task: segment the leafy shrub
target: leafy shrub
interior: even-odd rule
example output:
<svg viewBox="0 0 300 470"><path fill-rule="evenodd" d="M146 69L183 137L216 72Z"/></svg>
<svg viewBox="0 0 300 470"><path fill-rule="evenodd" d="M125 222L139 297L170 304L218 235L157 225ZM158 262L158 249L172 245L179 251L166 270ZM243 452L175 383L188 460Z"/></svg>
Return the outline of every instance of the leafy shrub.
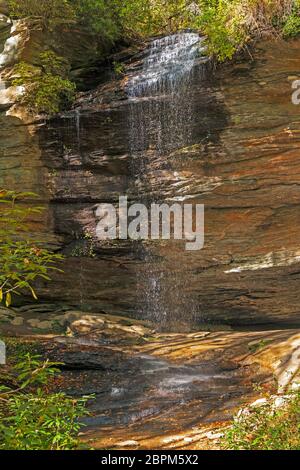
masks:
<svg viewBox="0 0 300 470"><path fill-rule="evenodd" d="M51 0L46 2L37 0L24 0L20 6L18 0L10 0L11 11L18 17L23 16L40 17L45 24L53 22L55 24L65 21L81 26L96 34L101 35L101 39L112 43L121 38L144 37L173 32L187 28L198 29L207 36L208 52L213 54L221 61L232 58L235 52L243 47L249 39L277 32L282 30L284 36L295 36L299 31L299 0L148 0L63 0ZM65 14L61 13L62 9L66 10Z"/></svg>
<svg viewBox="0 0 300 470"><path fill-rule="evenodd" d="M51 394L49 395L41 390L34 394L19 395L10 399L7 406L8 417L2 418L0 426L0 449L17 450L72 450L78 448L79 444L77 436L81 426L77 419L86 413L85 404L87 399L76 400L66 397L64 393Z"/></svg>
<svg viewBox="0 0 300 470"><path fill-rule="evenodd" d="M118 13L125 34L148 36L156 34L172 32L187 28L198 29L207 37L208 53L212 54L220 61L232 58L236 51L244 47L251 38L275 33L275 23L277 29L282 28L284 19L298 8L299 0L199 0L195 1L185 0L158 0L154 1L148 0L135 0L131 1L123 1Z"/></svg>
<svg viewBox="0 0 300 470"><path fill-rule="evenodd" d="M280 408L276 408L271 401L265 404L250 409L249 413L236 417L233 424L230 429L226 432L224 440L224 448L231 450L300 450L300 393L292 393L285 403Z"/></svg>
<svg viewBox="0 0 300 470"><path fill-rule="evenodd" d="M119 11L119 15L121 20L121 24L124 31L134 35L138 34L144 36L153 35L165 32L173 32L185 28L192 27L192 21L199 11L197 9L195 14L189 7L192 4L196 5L195 2L183 0L158 0L154 2L150 0L140 0L128 1L120 2Z"/></svg>
<svg viewBox="0 0 300 470"><path fill-rule="evenodd" d="M39 242L30 238L26 232L27 228L28 218L33 214L38 214L42 211L42 207L29 207L23 204L29 198L37 196L31 193L18 193L2 190L0 193L0 254L0 301L5 301L7 308L11 305L13 294L19 295L24 290L29 291L35 299L38 299L32 284L35 280L41 278L50 281L49 271L57 270L55 263L63 258L59 255L53 253L42 247Z"/></svg>
<svg viewBox="0 0 300 470"><path fill-rule="evenodd" d="M17 78L13 79L13 85L18 86L24 86L25 91L18 100L30 109L36 112L50 114L54 114L69 107L74 100L76 87L74 83L67 79L68 71L68 65L64 59L49 51L47 51L39 55L40 67L29 64L25 62L21 62L14 67L14 74Z"/></svg>
<svg viewBox="0 0 300 470"><path fill-rule="evenodd" d="M75 12L78 24L95 33L96 34L101 34L102 40L113 42L120 37L120 23L118 17L118 0L71 0Z"/></svg>
<svg viewBox="0 0 300 470"><path fill-rule="evenodd" d="M65 0L9 0L8 3L11 18L22 18L27 17L39 19L44 28L53 28L59 25L70 24L75 22L75 13L69 1Z"/></svg>
<svg viewBox="0 0 300 470"><path fill-rule="evenodd" d="M102 35L103 39L115 40L119 35L119 27L117 19L117 8L120 0L22 0L22 3L18 0L9 0L10 16L14 18L28 18L38 20L44 29L52 29L66 25L70 26L75 25L83 26L93 32Z"/></svg>
<svg viewBox="0 0 300 470"><path fill-rule="evenodd" d="M33 356L26 354L22 360L12 369L10 376L6 375L4 382L11 385L0 385L0 397L1 401L0 412L0 449L5 450L72 450L79 447L78 433L82 426L78 419L87 414L86 403L90 397L82 397L79 401L69 397L62 393L50 394L44 389L50 379L57 374L57 364L46 361L41 361L39 356Z"/></svg>
<svg viewBox="0 0 300 470"><path fill-rule="evenodd" d="M201 2L201 14L198 19L197 24L198 28L207 36L208 53L216 56L219 61L223 61L226 59L231 59L236 51L245 44L248 35L243 27L244 16L243 18L243 13L236 9L236 7L239 2L235 1L231 2L227 0L205 0Z"/></svg>
<svg viewBox="0 0 300 470"><path fill-rule="evenodd" d="M284 38L285 37L293 37L297 36L300 32L300 16L295 14L291 14L287 19L282 29Z"/></svg>

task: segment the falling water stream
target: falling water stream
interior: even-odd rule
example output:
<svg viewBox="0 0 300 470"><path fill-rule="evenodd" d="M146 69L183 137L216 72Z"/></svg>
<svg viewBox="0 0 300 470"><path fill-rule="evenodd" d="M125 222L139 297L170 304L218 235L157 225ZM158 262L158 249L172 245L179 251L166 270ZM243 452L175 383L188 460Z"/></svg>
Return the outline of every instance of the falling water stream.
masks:
<svg viewBox="0 0 300 470"><path fill-rule="evenodd" d="M198 34L191 32L184 32L153 40L146 52L141 71L129 79L127 91L130 102L129 113L129 145L131 157L131 168L133 183L130 188L136 201L150 207L151 203L166 203L163 191L154 188L152 182L153 178L159 181L161 172L172 171L168 161L168 153L183 147L191 141L193 112L193 101L191 95L191 82L197 72L195 65L204 48L202 39ZM152 245L140 243L137 249L139 256L147 267L138 272L138 294L141 298L143 317L150 319L160 326L169 325L180 317L183 310L192 318L194 307L191 300L186 297L185 290L187 280L180 273L179 277L175 270L166 268L163 259Z"/></svg>
<svg viewBox="0 0 300 470"><path fill-rule="evenodd" d="M197 72L195 65L203 49L201 37L194 33L186 32L155 40L150 44L140 73L131 77L127 87L129 102L129 146L131 162L130 167L130 181L128 192L133 200L140 203L164 202L164 192L154 187L151 180L153 176L159 180L163 171L173 172L167 160L170 152L183 147L189 143L192 137L193 101L191 94L191 83ZM200 409L201 398L207 394L207 380L214 384L213 400L219 393L219 388L228 384L228 377L215 368L207 369L202 366L176 365L149 355L137 355L131 361L130 369L138 365L139 371L130 377L118 375L117 382L109 377L107 392L98 396L94 406L95 416L87 422L93 427L127 425L152 416L159 416L161 412L175 406L185 405L194 399L198 401L199 413L206 413L212 408L210 403ZM145 243L138 241L133 249L136 258L140 258L140 267L136 274L137 309L141 309L143 317L152 320L159 329L164 327L171 329L174 321L180 320L184 311L185 321L191 321L195 306L191 297L185 293L190 279L174 266L169 266L164 257L160 252L160 244Z"/></svg>
<svg viewBox="0 0 300 470"><path fill-rule="evenodd" d="M191 130L191 121L193 114L193 105L190 99L190 83L193 77L195 62L203 50L202 41L198 34L186 32L165 37L153 41L148 48L141 72L130 79L127 88L127 92L131 102L130 113L130 148L132 156L137 160L136 169L139 177L147 179L147 161L163 154L168 150L181 147L188 142ZM149 151L151 151L151 157L146 158Z"/></svg>
<svg viewBox="0 0 300 470"><path fill-rule="evenodd" d="M5 67L10 65L14 62L17 55L22 37L21 33L17 33L17 29L21 21L11 20L3 15L0 15L0 21L5 24L6 24L8 28L10 27L8 34L9 36L6 40L4 44L2 52L0 54L0 104L7 105L10 101L9 94L7 94L6 85L5 81L2 76L2 71ZM23 86L19 86L15 88L15 92L17 95L23 93Z"/></svg>
<svg viewBox="0 0 300 470"><path fill-rule="evenodd" d="M191 94L191 83L197 72L195 65L203 49L201 37L194 33L186 32L155 40L150 45L146 53L141 71L130 78L127 88L129 107L128 130L129 134L130 170L128 193L133 200L148 205L154 202L164 203L164 192L152 185L152 178L160 180L162 171L173 172L167 158L170 152L183 147L189 143L192 135L193 101ZM209 370L202 366L175 365L155 357L139 354L130 360L130 368L134 372L129 377L122 374L115 377L107 376L107 384L100 384L104 392L97 396L93 409L95 414L87 423L94 427L126 425L137 422L143 418L160 415L163 410L167 410L171 407L187 404L191 400L200 400L207 392L207 387L203 386L209 378L215 385L217 389L227 383L228 377L214 368ZM173 322L180 320L184 311L185 321L191 320L195 308L192 298L185 293L189 280L177 267L169 266L160 250L160 243L155 244L138 241L133 244L133 255L141 261L136 273L137 314L153 321L158 329L165 328L171 329ZM76 128L77 140L80 135L79 116L77 111L76 116ZM201 413L206 414L211 407L210 403L201 409ZM93 383L98 375L91 372L89 380ZM134 373L135 367L138 367L138 372ZM215 390L212 395L220 393Z"/></svg>

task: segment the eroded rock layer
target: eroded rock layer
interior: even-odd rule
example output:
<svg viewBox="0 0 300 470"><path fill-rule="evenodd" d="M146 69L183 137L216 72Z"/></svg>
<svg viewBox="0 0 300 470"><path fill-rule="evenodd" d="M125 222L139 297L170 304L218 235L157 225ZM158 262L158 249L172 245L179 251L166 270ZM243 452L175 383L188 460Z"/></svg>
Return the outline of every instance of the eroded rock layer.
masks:
<svg viewBox="0 0 300 470"><path fill-rule="evenodd" d="M34 230L45 238L51 247L62 250L66 255L63 276L58 276L50 285L40 285L40 297L44 304L56 302L69 306L147 318L169 328L207 321L236 324L299 323L300 248L299 243L300 213L300 161L299 156L300 134L299 108L291 102L292 84L300 72L299 40L289 42L284 55L278 44L264 44L256 51L255 60L238 63L207 77L195 73L189 92L193 105L188 142L179 148L164 148L158 153L149 145L143 149L143 163L132 156L132 104L123 96L111 105L96 95L86 108L45 123L28 125L18 117L1 116L0 183L3 187L37 192L47 207L42 219L34 222ZM198 202L205 205L205 248L197 252L186 252L182 244L173 242L151 243L116 242L103 244L95 239L96 207L101 202L117 202L119 195L127 195L135 201L141 193L144 200Z"/></svg>

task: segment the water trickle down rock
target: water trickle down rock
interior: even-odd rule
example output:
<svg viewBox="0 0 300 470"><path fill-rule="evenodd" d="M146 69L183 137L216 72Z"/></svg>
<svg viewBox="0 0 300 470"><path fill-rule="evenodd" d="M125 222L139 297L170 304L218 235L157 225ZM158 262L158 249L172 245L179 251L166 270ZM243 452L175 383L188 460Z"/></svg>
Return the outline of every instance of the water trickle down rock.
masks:
<svg viewBox="0 0 300 470"><path fill-rule="evenodd" d="M146 54L141 73L131 78L128 83L127 90L130 101L129 132L129 145L132 161L133 186L132 191L136 200L149 206L153 202L164 202L163 192L158 192L152 187L151 176L155 172L154 179L159 178L159 171L166 169L171 171L167 161L168 152L183 147L190 142L192 130L193 102L190 95L191 89L190 85L194 75L196 62L204 48L202 39L194 32L183 32L154 40L151 44ZM138 308L143 310L143 316L152 320L161 325L168 324L174 320L180 321L183 312L188 312L192 317L194 308L191 301L184 293L188 279L184 276L164 267L162 258L157 264L157 255L149 245L137 244L138 257L144 261L146 267L138 276L138 294L141 304Z"/></svg>
<svg viewBox="0 0 300 470"><path fill-rule="evenodd" d="M3 77L3 70L7 67L12 65L16 60L20 47L22 40L22 34L17 31L21 21L13 21L1 14L0 19L2 24L5 23L11 25L10 31L10 35L6 41L5 41L2 53L0 55L0 109L2 108L6 109L16 102L16 100L24 91L24 87L20 86L13 86L7 87L6 81Z"/></svg>
<svg viewBox="0 0 300 470"><path fill-rule="evenodd" d="M202 41L197 33L181 33L155 40L151 44L144 62L142 72L136 76L132 77L127 86L127 93L132 102L130 121L130 145L132 153L153 149L161 154L168 149L178 148L188 141L190 129L190 120L192 116L191 102L188 100L189 86L193 73L196 60L203 48Z"/></svg>

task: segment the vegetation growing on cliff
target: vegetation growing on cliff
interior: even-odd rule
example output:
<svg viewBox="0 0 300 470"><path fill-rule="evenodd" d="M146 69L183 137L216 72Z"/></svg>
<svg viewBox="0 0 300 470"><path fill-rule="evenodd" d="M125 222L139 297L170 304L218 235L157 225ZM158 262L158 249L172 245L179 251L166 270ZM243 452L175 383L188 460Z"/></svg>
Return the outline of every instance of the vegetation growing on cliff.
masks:
<svg viewBox="0 0 300 470"><path fill-rule="evenodd" d="M13 86L24 86L24 93L20 95L19 102L23 104L33 111L40 113L54 114L69 107L72 103L75 97L76 86L68 78L68 63L62 58L50 51L46 51L39 56L40 67L38 67L25 62L21 62L14 67L13 76L14 74Z"/></svg>
<svg viewBox="0 0 300 470"><path fill-rule="evenodd" d="M208 53L213 55L221 62L227 59L231 59L236 52L244 48L253 39L265 37L271 37L278 38L281 34L285 37L294 36L300 32L300 0L198 0L199 13L195 18L192 26L198 29L207 36L207 41Z"/></svg>
<svg viewBox="0 0 300 470"><path fill-rule="evenodd" d="M290 13L284 17L284 22L282 30L284 38L285 37L292 37L297 36L300 32L300 0L295 0L290 10Z"/></svg>
<svg viewBox="0 0 300 470"><path fill-rule="evenodd" d="M74 23L76 18L74 10L69 0L9 0L8 5L11 18L33 18L39 20L44 28L52 28L60 25L64 25Z"/></svg>
<svg viewBox="0 0 300 470"><path fill-rule="evenodd" d="M130 39L170 33L187 28L197 29L207 37L207 49L209 54L215 56L220 62L232 58L236 52L245 47L251 39L265 35L276 35L281 34L285 37L296 36L300 31L300 0L158 0L12 0L8 1L10 13L13 18L35 18L45 30L66 27L82 28L112 45L122 38ZM42 54L37 65L22 62L15 67L14 73L16 77L12 84L24 86L25 92L20 98L21 102L33 111L40 113L54 114L70 107L75 97L75 84L69 80L69 66L62 59L49 50Z"/></svg>
<svg viewBox="0 0 300 470"><path fill-rule="evenodd" d="M45 30L61 28L78 28L88 31L104 43L112 45L122 39L130 40L169 33L188 28L197 29L207 37L207 52L221 62L232 58L237 51L247 47L248 42L255 38L271 35L289 37L297 35L300 31L300 0L146 0L9 0L10 15L14 18L22 18L35 19ZM24 85L25 92L20 101L36 112L52 114L68 108L74 100L76 86L69 79L68 67L58 72L51 71L45 65L41 55L41 64L34 65L23 62L16 66L14 85ZM52 55L54 63L60 60L53 52L45 52Z"/></svg>
<svg viewBox="0 0 300 470"><path fill-rule="evenodd" d="M54 27L63 24L76 24L89 29L103 38L112 42L125 37L148 36L173 32L186 28L195 28L207 35L209 52L217 55L220 60L231 58L235 51L244 46L250 38L269 34L277 34L281 32L286 36L298 34L300 21L300 0L170 0L32 0L9 0L11 15L16 18L25 17L39 18L46 27Z"/></svg>
<svg viewBox="0 0 300 470"><path fill-rule="evenodd" d="M38 279L50 280L49 272L57 269L55 263L62 259L59 254L55 254L44 248L38 240L34 240L27 233L29 217L40 213L43 208L37 207L28 207L25 202L36 195L29 193L18 193L2 190L0 193L0 259L0 302L4 302L8 308L11 305L13 296L28 291L36 300L37 296L33 284Z"/></svg>

